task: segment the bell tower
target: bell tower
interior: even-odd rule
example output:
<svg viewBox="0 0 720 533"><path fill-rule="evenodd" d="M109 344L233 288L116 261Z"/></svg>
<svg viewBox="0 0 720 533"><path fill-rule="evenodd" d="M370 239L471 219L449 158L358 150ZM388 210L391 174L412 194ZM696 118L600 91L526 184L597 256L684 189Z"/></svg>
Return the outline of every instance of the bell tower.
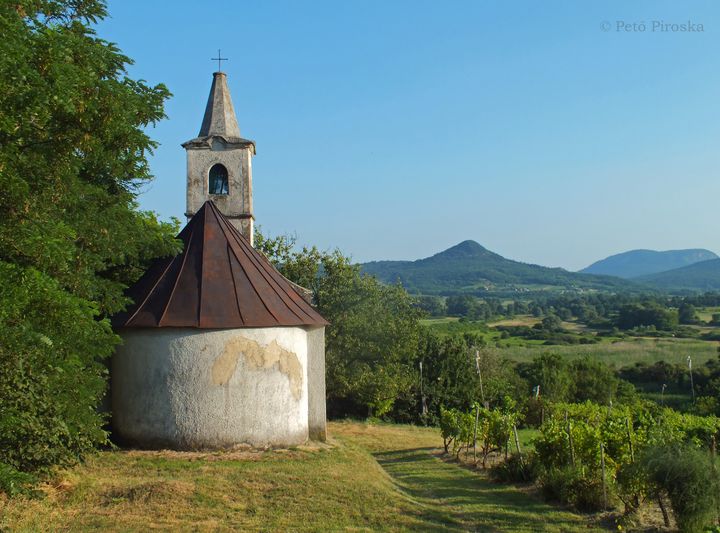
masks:
<svg viewBox="0 0 720 533"><path fill-rule="evenodd" d="M198 211L207 200L212 200L221 213L253 244L254 221L252 198L252 158L256 152L255 142L241 137L237 120L227 83L227 75L219 70L213 74L213 79L200 131L197 137L182 144L187 153L187 200L186 215L189 219Z"/></svg>

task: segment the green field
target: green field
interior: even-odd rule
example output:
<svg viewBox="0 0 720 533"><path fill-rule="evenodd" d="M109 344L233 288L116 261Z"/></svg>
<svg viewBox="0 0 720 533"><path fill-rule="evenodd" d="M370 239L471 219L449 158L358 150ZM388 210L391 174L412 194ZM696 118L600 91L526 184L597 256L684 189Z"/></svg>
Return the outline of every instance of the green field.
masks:
<svg viewBox="0 0 720 533"><path fill-rule="evenodd" d="M720 343L713 341L702 341L690 339L657 339L635 338L626 340L604 341L598 344L588 345L556 346L534 345L525 346L519 345L511 345L498 349L499 353L510 359L520 361L529 361L541 353L550 352L561 354L569 358L579 358L587 355L618 367L630 366L638 362L645 362L650 364L661 361L684 364L688 355L692 356L694 363L699 365L718 356L718 347Z"/></svg>
<svg viewBox="0 0 720 533"><path fill-rule="evenodd" d="M696 310L696 314L699 320L706 322L710 322L713 314L720 313L720 307L704 307Z"/></svg>
<svg viewBox="0 0 720 533"><path fill-rule="evenodd" d="M491 482L484 473L475 471L442 457L437 448L442 444L437 430L395 425L375 425L348 422L330 424L332 439L329 445L280 450L198 453L123 451L105 451L94 456L81 466L59 472L53 481L42 486L42 497L0 500L0 531L139 531L160 530L187 531L481 531L545 532L600 531L593 517L579 515L542 502L529 488ZM531 433L521 436L526 442Z"/></svg>
<svg viewBox="0 0 720 533"><path fill-rule="evenodd" d="M529 340L517 337L501 338L500 332L492 328L499 325L512 326L531 326L539 321L532 317L523 316L486 324L482 322L460 321L455 318L427 319L423 321L424 325L442 335L469 333L475 333L483 336L489 347L497 351L498 356L521 362L529 361L540 354L551 352L571 358L590 356L617 367L631 366L638 362L654 363L658 361L684 364L688 355L692 356L693 362L697 365L718 357L720 342L671 337L661 338L635 337L603 337L598 344L548 345L542 340ZM563 322L563 328L568 332L577 333L583 330L583 326L573 322Z"/></svg>

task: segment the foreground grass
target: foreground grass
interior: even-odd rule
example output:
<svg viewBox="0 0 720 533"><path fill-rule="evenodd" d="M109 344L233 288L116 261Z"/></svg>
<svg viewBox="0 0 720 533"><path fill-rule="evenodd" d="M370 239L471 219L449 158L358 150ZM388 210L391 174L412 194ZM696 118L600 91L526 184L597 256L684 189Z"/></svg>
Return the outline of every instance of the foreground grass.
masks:
<svg viewBox="0 0 720 533"><path fill-rule="evenodd" d="M544 504L523 489L492 483L481 475L442 459L436 451L441 439L435 430L405 426L334 423L330 428L335 441L329 446L283 450L195 453L117 451L100 453L80 466L60 473L54 482L43 487L44 498L0 500L0 529L16 531L88 531L92 530L129 531L165 530L182 531L229 531L233 530L304 531L370 530L375 531L540 531L555 532L589 530L586 518Z"/></svg>

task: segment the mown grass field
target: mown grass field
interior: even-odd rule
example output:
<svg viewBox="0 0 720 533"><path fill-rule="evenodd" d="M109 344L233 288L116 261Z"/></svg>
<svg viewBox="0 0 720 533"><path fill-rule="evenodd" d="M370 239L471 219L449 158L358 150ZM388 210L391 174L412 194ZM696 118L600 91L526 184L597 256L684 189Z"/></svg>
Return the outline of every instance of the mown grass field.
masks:
<svg viewBox="0 0 720 533"><path fill-rule="evenodd" d="M332 439L329 445L280 450L201 453L106 451L93 456L84 464L58 473L56 479L42 487L42 497L0 500L0 530L15 531L322 531L481 531L546 532L600 531L591 519L543 503L526 488L491 483L487 477L439 456L440 437L436 429L344 422L330 424Z"/></svg>

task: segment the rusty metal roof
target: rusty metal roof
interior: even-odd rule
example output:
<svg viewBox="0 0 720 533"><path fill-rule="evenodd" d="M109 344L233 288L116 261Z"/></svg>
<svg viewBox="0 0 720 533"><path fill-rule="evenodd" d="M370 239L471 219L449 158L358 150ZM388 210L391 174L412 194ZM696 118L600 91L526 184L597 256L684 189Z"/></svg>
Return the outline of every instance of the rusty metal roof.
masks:
<svg viewBox="0 0 720 533"><path fill-rule="evenodd" d="M184 243L184 251L177 256L156 261L127 293L136 303L125 312L117 315L112 320L114 327L149 327L230 328L288 326L323 326L329 324L292 286L290 282L280 274L264 256L253 248L245 237L225 218L212 201L207 201L192 218L178 236Z"/></svg>

